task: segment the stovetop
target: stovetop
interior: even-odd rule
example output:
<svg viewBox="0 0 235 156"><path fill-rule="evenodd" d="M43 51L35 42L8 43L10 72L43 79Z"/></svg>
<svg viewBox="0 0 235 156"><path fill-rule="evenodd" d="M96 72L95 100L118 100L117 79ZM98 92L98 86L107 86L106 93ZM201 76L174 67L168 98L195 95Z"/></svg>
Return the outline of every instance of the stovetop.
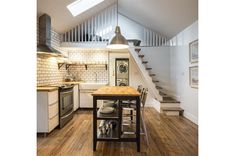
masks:
<svg viewBox="0 0 235 156"><path fill-rule="evenodd" d="M74 85L72 84L60 84L56 85L49 85L52 87L57 87L61 90L62 89L69 89L74 87Z"/></svg>
<svg viewBox="0 0 235 156"><path fill-rule="evenodd" d="M62 84L58 86L60 90L61 89L69 89L74 87L74 85L72 84Z"/></svg>

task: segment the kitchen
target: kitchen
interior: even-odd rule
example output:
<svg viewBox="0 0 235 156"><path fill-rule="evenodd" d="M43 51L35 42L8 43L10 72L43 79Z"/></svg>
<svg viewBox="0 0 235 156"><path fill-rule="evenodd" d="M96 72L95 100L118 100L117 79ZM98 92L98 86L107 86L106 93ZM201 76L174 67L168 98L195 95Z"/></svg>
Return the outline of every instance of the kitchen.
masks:
<svg viewBox="0 0 235 156"><path fill-rule="evenodd" d="M1 98L0 121L1 125L0 134L0 156L125 156L208 156L235 155L234 144L235 136L233 100L235 82L234 71L234 47L235 25L233 21L235 12L234 1L228 0L223 1L185 0L23 0L1 0L0 5L1 33ZM121 49L112 49L117 46Z"/></svg>
<svg viewBox="0 0 235 156"><path fill-rule="evenodd" d="M62 11L69 15L70 25L66 26L67 23L55 21L61 17L55 16L60 13L49 9L53 0L49 2L42 0L38 0L37 35L37 155L95 155L93 154L109 155L117 150L117 155L135 155L140 152L148 155L152 155L168 153L170 155L174 153L179 155L184 154L197 155L197 125L187 123L187 120L182 115L184 111L180 106L180 102L163 93L160 86L154 86L160 81L163 74L162 82L164 86L169 77L166 73L170 72L168 65L162 67L157 65L156 68L162 68L158 71L159 79L155 80L156 75L147 64L151 59L145 60L145 55L140 54L141 51L148 50L152 47L156 48L163 47L162 51L163 55L155 56L157 61L168 59L166 53L171 52L167 46L167 41L166 37L160 35L156 38L157 33L120 13L118 1L109 1L99 2L99 8L95 5L90 8L95 8L100 11L94 13L88 9L79 19L79 14L76 18L83 21L74 23L73 19L74 13L69 11L69 7L77 3L62 2L58 4L57 8L64 7ZM174 116L173 121L181 127L187 126L193 133L193 137L189 138L183 134L188 133L182 129L177 132L184 136L186 140L191 139L193 148L183 152L180 150L186 148L188 144L180 144L176 141L172 141L170 137L181 139L172 133L176 129L171 129L172 132L166 135L163 133L171 123L160 116L164 114ZM122 43L124 47L112 49L108 46ZM114 43L115 37L112 38L115 30L116 36L120 35L125 38L120 39ZM175 106L166 110L169 106L160 109L158 105L170 105ZM57 32L63 24L66 29L62 31ZM178 122L178 117L182 117L183 123ZM56 30L52 27L59 23ZM160 138L159 142L154 140ZM176 143L179 147L173 146ZM169 138L164 141L164 137ZM128 36L127 40L124 36ZM160 135L158 138L156 134Z"/></svg>

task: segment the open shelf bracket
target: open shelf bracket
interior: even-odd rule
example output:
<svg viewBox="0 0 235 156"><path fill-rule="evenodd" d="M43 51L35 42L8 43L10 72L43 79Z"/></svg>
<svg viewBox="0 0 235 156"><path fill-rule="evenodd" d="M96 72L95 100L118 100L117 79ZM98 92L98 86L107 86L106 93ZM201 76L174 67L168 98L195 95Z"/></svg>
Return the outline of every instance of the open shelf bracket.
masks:
<svg viewBox="0 0 235 156"><path fill-rule="evenodd" d="M66 70L72 65L70 64L66 64Z"/></svg>
<svg viewBox="0 0 235 156"><path fill-rule="evenodd" d="M58 69L59 69L66 63L58 63Z"/></svg>

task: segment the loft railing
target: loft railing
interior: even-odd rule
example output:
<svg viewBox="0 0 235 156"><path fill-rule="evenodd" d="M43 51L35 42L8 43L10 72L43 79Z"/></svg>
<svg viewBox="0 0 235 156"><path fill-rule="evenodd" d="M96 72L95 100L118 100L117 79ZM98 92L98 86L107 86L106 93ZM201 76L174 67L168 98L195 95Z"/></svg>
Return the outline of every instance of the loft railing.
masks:
<svg viewBox="0 0 235 156"><path fill-rule="evenodd" d="M62 34L62 42L70 42L74 43L87 42L108 42L110 38L114 35L114 31L117 23L117 9L116 5L112 5L99 13L84 21L80 23L76 26L68 31ZM125 27L121 29L130 29L125 31L123 35L128 39L134 39L141 40L141 42L140 46L162 46L166 45L167 41L167 38L146 27L135 21L119 13L118 16L125 19L132 23L130 27L128 28ZM134 31L133 27L139 27L138 32L132 32L132 34L135 33L140 35L136 38L132 38L128 33L128 31ZM121 20L118 24L122 26Z"/></svg>

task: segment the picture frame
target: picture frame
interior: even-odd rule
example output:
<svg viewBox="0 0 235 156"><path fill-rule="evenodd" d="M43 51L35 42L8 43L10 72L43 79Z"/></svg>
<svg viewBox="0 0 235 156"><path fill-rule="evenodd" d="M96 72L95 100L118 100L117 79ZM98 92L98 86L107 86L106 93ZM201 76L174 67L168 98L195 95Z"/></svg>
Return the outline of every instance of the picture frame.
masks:
<svg viewBox="0 0 235 156"><path fill-rule="evenodd" d="M194 88L198 88L198 81L199 83L198 76L198 66L191 66L193 67L189 67L189 82L191 87Z"/></svg>
<svg viewBox="0 0 235 156"><path fill-rule="evenodd" d="M189 43L189 62L192 63L197 63L198 61L198 40L199 39L195 40Z"/></svg>

